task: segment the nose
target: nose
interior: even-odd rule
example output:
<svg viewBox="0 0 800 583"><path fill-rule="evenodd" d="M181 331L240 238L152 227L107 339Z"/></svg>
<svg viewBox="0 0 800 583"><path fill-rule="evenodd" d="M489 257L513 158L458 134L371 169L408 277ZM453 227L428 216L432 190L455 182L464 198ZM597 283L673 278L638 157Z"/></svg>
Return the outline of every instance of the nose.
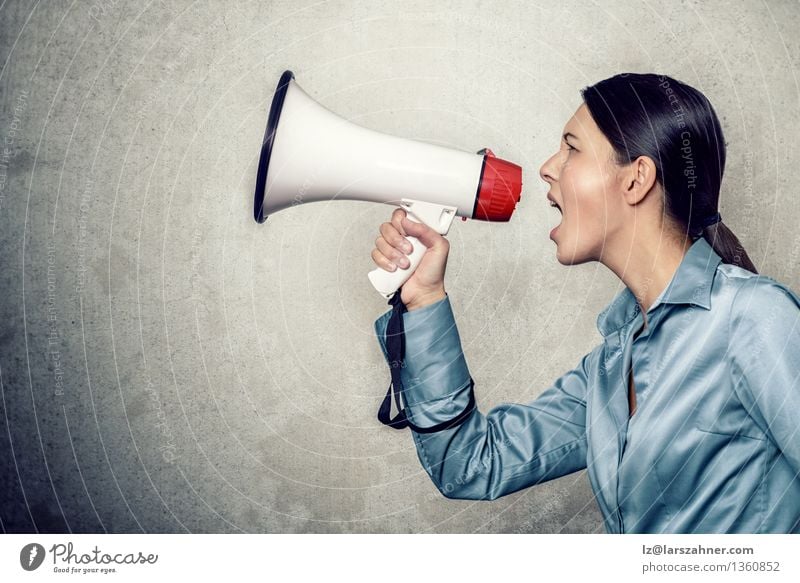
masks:
<svg viewBox="0 0 800 583"><path fill-rule="evenodd" d="M559 156L559 152L556 152L542 165L539 171L539 174L542 180L550 184L558 181L558 167L557 160Z"/></svg>

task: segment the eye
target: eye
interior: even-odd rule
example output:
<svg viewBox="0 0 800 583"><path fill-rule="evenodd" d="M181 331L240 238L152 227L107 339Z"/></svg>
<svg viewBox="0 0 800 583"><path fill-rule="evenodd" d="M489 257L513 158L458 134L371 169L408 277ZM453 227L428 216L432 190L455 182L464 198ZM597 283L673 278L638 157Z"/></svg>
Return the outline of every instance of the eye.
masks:
<svg viewBox="0 0 800 583"><path fill-rule="evenodd" d="M567 142L565 142L567 146L567 149L568 151L571 150L577 151L577 149L572 146Z"/></svg>

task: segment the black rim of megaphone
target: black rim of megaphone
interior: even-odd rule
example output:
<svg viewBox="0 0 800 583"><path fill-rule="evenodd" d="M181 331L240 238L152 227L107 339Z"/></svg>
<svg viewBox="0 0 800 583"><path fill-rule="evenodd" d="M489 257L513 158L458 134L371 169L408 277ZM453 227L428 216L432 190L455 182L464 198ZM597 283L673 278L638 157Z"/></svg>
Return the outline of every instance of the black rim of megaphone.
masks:
<svg viewBox="0 0 800 583"><path fill-rule="evenodd" d="M262 223L267 219L263 211L266 181L275 136L283 105L290 81L295 78L292 70L285 70L278 83L272 102L262 145L258 169L254 200L254 217L257 223Z"/></svg>

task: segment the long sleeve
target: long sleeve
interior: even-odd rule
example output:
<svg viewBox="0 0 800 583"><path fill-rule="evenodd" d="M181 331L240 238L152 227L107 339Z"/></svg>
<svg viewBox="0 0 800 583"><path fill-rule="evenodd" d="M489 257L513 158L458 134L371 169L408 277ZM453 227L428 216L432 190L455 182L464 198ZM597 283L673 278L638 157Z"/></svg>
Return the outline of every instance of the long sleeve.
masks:
<svg viewBox="0 0 800 583"><path fill-rule="evenodd" d="M500 404L484 414L474 407L466 420L454 427L430 433L412 432L419 459L435 485L445 497L457 499L494 499L535 484L562 476L585 468L587 455L586 421L586 394L593 351L582 358L578 366L560 377L530 404ZM416 427L428 428L456 417L468 405L473 384L462 349L450 302L447 296L436 303L403 314L406 342L405 362L401 372L404 389L403 397L408 418ZM390 311L376 319L375 330L385 357L389 362L384 336Z"/></svg>
<svg viewBox="0 0 800 583"><path fill-rule="evenodd" d="M797 421L800 408L800 298L788 287L766 276L761 276L743 285L734 298L730 320L729 349L736 374L740 375L736 387L738 396L756 423L761 427L787 459L796 472L800 472L800 426Z"/></svg>

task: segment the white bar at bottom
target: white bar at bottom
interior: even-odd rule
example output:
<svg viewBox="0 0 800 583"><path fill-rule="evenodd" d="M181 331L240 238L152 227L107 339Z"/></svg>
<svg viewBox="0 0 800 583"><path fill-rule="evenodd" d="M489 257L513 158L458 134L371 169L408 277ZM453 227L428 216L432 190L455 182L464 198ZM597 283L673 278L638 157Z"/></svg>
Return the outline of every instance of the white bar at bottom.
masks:
<svg viewBox="0 0 800 583"><path fill-rule="evenodd" d="M415 534L177 534L61 535L9 534L0 537L0 581L88 580L121 581L184 581L193 576L204 581L307 581L337 579L368 582L449 581L535 582L564 581L799 581L797 535L633 535ZM20 563L30 557L19 554L34 543L45 549L44 561L33 571L26 571Z"/></svg>

